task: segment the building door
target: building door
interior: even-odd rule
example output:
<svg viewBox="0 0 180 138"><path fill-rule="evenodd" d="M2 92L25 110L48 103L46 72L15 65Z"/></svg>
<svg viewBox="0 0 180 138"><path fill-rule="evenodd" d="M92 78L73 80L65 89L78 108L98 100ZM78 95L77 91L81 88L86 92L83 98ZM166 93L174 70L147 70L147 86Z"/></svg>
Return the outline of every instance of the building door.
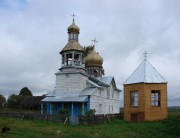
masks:
<svg viewBox="0 0 180 138"><path fill-rule="evenodd" d="M137 114L131 114L131 121L133 122L137 122Z"/></svg>

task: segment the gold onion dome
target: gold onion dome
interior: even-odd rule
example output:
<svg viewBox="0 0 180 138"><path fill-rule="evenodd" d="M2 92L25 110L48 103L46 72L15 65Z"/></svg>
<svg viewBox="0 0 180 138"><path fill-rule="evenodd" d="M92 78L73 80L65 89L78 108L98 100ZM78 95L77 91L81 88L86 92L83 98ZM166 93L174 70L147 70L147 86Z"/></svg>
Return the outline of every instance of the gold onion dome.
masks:
<svg viewBox="0 0 180 138"><path fill-rule="evenodd" d="M73 18L73 23L69 26L67 30L68 30L68 33L73 32L79 33L80 29L75 23Z"/></svg>
<svg viewBox="0 0 180 138"><path fill-rule="evenodd" d="M73 51L71 50L80 51L86 53L83 47L76 41L69 41L66 45L61 51L60 54L66 51Z"/></svg>
<svg viewBox="0 0 180 138"><path fill-rule="evenodd" d="M85 65L88 66L102 66L103 62L103 58L99 55L100 54L96 52L94 48L86 57L85 60Z"/></svg>

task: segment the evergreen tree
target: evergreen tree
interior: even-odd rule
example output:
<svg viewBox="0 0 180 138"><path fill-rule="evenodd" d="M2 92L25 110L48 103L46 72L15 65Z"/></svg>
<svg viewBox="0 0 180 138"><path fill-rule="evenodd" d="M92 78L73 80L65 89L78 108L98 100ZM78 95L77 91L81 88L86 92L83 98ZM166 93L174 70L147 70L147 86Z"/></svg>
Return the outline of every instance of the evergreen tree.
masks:
<svg viewBox="0 0 180 138"><path fill-rule="evenodd" d="M20 103L22 99L22 97L18 95L14 94L13 94L9 96L7 102L7 107L10 108L20 108Z"/></svg>
<svg viewBox="0 0 180 138"><path fill-rule="evenodd" d="M86 50L86 55L87 55L93 50L94 46L88 46L84 47L85 52Z"/></svg>
<svg viewBox="0 0 180 138"><path fill-rule="evenodd" d="M2 95L0 95L0 108L3 108L6 101L6 98Z"/></svg>
<svg viewBox="0 0 180 138"><path fill-rule="evenodd" d="M20 96L33 96L32 93L28 88L29 87L25 87L21 89L19 95Z"/></svg>

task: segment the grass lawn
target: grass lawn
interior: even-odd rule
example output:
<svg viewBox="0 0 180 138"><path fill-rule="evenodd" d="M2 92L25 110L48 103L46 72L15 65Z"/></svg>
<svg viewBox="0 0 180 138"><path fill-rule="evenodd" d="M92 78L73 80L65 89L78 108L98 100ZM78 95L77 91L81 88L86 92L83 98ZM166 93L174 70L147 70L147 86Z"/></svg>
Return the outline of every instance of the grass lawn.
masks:
<svg viewBox="0 0 180 138"><path fill-rule="evenodd" d="M0 128L1 130L3 126L8 126L11 130L4 134L1 133L0 137L13 138L54 138L58 137L65 138L122 138L141 137L145 137L147 138L152 137L165 138L176 137L180 137L180 114L172 114L174 115L170 115L168 119L163 121L149 122L138 123L126 122L122 120L115 120L109 123L89 126L80 125L76 126L71 126L60 123L41 121L36 120L34 121L27 120L23 120L15 118L0 117ZM58 135L57 131L60 131Z"/></svg>

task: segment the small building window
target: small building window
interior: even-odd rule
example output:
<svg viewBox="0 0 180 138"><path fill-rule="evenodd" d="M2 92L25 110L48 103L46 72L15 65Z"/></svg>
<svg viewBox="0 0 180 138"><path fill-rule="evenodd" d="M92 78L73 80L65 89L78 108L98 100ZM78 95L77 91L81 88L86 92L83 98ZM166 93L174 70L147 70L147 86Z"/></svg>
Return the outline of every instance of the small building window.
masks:
<svg viewBox="0 0 180 138"><path fill-rule="evenodd" d="M151 93L151 105L154 106L160 106L160 90L152 90Z"/></svg>
<svg viewBox="0 0 180 138"><path fill-rule="evenodd" d="M130 92L131 102L131 106L133 107L137 107L138 105L138 91L132 91Z"/></svg>

